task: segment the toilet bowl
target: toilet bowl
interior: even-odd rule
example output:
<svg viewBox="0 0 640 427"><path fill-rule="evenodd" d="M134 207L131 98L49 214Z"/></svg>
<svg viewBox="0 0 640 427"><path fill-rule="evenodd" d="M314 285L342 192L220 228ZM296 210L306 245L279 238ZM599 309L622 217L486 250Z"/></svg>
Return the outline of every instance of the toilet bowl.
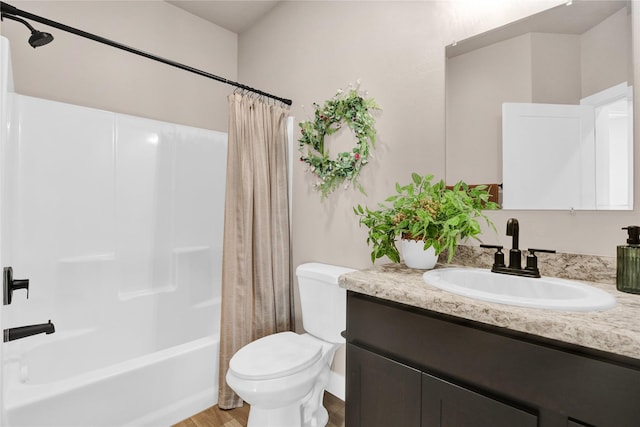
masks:
<svg viewBox="0 0 640 427"><path fill-rule="evenodd" d="M226 377L227 384L245 401L250 404L248 427L322 427L328 423L328 413L322 405L323 394L329 379L330 367L337 349L345 342L340 334L346 326L346 291L338 286L337 280L340 275L354 270L342 267L316 263L301 264L296 271L299 281L303 326L307 333L282 332L261 338L248 344L235 353L230 362Z"/></svg>

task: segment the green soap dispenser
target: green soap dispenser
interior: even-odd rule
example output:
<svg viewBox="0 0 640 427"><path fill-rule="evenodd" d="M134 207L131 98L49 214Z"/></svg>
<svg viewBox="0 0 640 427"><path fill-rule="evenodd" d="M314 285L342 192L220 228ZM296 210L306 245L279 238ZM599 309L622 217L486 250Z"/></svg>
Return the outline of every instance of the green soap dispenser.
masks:
<svg viewBox="0 0 640 427"><path fill-rule="evenodd" d="M640 226L629 226L621 229L628 231L627 245L623 245L617 246L617 263L616 286L619 291L637 294L640 294Z"/></svg>

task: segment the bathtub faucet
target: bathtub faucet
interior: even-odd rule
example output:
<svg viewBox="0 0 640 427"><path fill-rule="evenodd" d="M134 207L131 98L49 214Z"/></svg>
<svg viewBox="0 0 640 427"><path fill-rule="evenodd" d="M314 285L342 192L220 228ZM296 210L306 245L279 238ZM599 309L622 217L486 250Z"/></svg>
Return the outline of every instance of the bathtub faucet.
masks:
<svg viewBox="0 0 640 427"><path fill-rule="evenodd" d="M15 340L42 333L50 334L55 332L55 328L53 323L49 319L49 322L41 324L5 329L4 330L4 342Z"/></svg>

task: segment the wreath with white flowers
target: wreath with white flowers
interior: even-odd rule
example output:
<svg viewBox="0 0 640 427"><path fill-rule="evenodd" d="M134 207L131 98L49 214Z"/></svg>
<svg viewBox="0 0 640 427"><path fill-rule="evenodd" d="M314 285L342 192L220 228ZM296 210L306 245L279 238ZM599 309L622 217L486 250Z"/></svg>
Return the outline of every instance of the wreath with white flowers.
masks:
<svg viewBox="0 0 640 427"><path fill-rule="evenodd" d="M315 188L320 191L323 199L346 181L345 190L351 183L364 194L364 188L357 181L360 171L369 161L371 147L375 147L376 131L374 127L375 120L369 111L381 109L372 98L366 99L360 95L357 87L346 92L339 89L334 97L326 101L322 107L314 102L315 115L313 120L299 122L302 136L299 141L300 160L308 165L308 170L318 177L319 181L315 184ZM340 152L335 159L329 159L329 150L325 148L325 137L334 134L342 128L343 123L352 130L357 140L356 146L349 152Z"/></svg>

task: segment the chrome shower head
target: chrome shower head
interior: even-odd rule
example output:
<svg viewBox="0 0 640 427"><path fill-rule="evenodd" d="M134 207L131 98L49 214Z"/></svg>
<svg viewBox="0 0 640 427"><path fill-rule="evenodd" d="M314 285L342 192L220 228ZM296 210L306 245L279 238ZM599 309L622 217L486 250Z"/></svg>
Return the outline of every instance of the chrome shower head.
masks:
<svg viewBox="0 0 640 427"><path fill-rule="evenodd" d="M7 18L19 22L23 24L31 31L31 35L28 41L30 45L34 48L45 45L53 41L54 37L50 33L44 32L37 30L26 21L22 19L15 16L4 13L0 15L1 19Z"/></svg>

